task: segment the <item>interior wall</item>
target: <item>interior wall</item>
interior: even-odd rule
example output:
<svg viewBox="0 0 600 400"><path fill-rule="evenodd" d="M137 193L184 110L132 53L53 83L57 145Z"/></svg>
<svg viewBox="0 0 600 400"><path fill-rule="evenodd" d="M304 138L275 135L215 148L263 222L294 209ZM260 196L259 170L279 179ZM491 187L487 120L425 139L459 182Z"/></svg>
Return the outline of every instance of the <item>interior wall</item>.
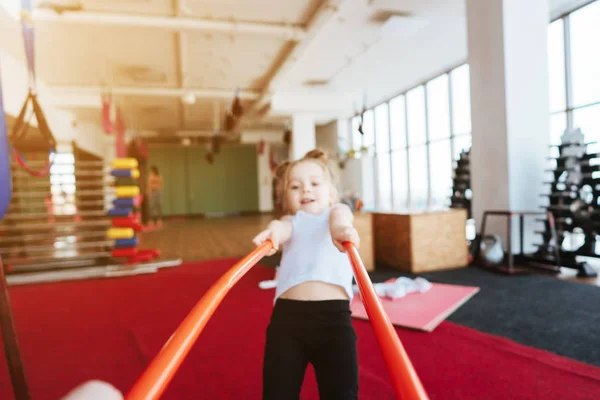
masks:
<svg viewBox="0 0 600 400"><path fill-rule="evenodd" d="M151 146L149 150L149 165L156 165L164 179L163 204L163 212L164 216L183 215L210 215L246 212L255 212L259 210L258 189L258 169L255 146L241 145L223 145L219 154L215 155L213 164L209 164L205 157L206 151L204 147L163 146L159 147Z"/></svg>
<svg viewBox="0 0 600 400"><path fill-rule="evenodd" d="M321 125L316 125L316 147L326 152L330 157L336 155L338 151L338 134L337 119L327 124Z"/></svg>
<svg viewBox="0 0 600 400"><path fill-rule="evenodd" d="M263 150L262 154L259 154L258 147L256 152L258 172L257 177L259 204L259 211L264 212L269 212L273 210L273 174L271 171L269 163L269 155L273 144L265 144Z"/></svg>

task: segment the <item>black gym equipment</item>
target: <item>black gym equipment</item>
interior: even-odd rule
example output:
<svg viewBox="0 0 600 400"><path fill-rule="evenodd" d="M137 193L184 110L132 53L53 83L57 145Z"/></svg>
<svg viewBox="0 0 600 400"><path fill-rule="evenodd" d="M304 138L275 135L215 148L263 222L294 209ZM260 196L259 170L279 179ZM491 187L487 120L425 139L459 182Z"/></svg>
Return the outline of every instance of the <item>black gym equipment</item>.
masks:
<svg viewBox="0 0 600 400"><path fill-rule="evenodd" d="M470 149L461 151L459 157L456 161L456 166L453 172L453 184L450 208L458 208L467 210L467 219L472 219L472 208L471 203L472 195L470 177Z"/></svg>
<svg viewBox="0 0 600 400"><path fill-rule="evenodd" d="M548 158L554 163L555 167L547 171L552 173L554 179L544 183L550 185L550 192L540 195L549 199L547 206L542 206L555 216L558 237L556 241L552 240L547 218L537 220L544 225L544 229L537 232L542 238L542 242L533 256L537 261L553 263L553 255L556 248L560 249L561 266L578 270L578 277L597 277L596 271L585 262L577 260L576 256L585 257L600 258L600 254L596 252L596 238L600 230L600 192L599 188L600 180L600 153L586 151L591 143L584 142L584 136L580 129L563 133L560 145L551 146L558 148L558 156ZM579 248L566 250L565 243L575 233L583 234L584 242Z"/></svg>

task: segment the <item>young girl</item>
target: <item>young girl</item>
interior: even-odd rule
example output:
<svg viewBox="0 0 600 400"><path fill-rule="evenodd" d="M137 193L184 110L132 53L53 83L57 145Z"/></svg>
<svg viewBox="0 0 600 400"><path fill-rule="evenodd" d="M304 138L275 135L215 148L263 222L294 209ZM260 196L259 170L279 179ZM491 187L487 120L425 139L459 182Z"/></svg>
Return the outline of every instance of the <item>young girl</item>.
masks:
<svg viewBox="0 0 600 400"><path fill-rule="evenodd" d="M348 241L359 247L359 237L353 226L353 215L348 206L337 203L338 197L324 154L317 150L313 150L297 161L285 164L278 187L283 215L282 219L271 221L268 228L256 236L253 241L257 246L270 238L274 246L271 255L282 245L283 254L278 274L274 308L267 331L263 370L263 399L298 399L307 365L311 363L314 367L321 399L358 399L358 374L356 337L351 321L349 303L353 295L352 288L353 270L342 243Z"/></svg>
<svg viewBox="0 0 600 400"><path fill-rule="evenodd" d="M161 227L162 225L162 217L161 194L163 186L163 181L160 175L157 166L151 166L147 184L148 188L147 191L149 200L150 216L156 226Z"/></svg>

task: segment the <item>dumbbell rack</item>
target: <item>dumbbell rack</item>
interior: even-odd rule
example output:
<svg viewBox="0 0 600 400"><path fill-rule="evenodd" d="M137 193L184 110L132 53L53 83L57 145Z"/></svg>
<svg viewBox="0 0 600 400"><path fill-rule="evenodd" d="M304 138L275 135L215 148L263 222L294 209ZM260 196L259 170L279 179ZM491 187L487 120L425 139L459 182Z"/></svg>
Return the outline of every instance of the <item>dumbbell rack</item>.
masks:
<svg viewBox="0 0 600 400"><path fill-rule="evenodd" d="M469 194L471 188L470 175L470 149L468 150L463 150L456 161L456 166L453 172L453 183L450 208L459 208L467 210L468 219L472 218L472 213L471 198Z"/></svg>
<svg viewBox="0 0 600 400"><path fill-rule="evenodd" d="M589 264L577 260L576 256L600 258L600 254L595 251L596 235L600 230L600 207L598 203L600 196L600 191L596 188L600 181L600 165L595 165L591 160L600 159L600 153L588 152L587 147L592 144L581 141L564 142L564 136L562 144L550 146L558 148L558 156L547 158L555 163L555 168L545 171L553 174L553 180L544 183L550 186L550 192L540 196L548 198L548 204L541 207L554 214L557 234L557 240L553 243L548 219L538 219L537 223L543 223L544 229L536 232L542 236L542 243L537 245L538 249L531 257L542 264L551 264L555 262L554 251L557 246L560 251L560 266L577 270L580 277L593 277L598 275ZM576 250L565 250L563 244L565 237L580 229L585 235L585 243Z"/></svg>

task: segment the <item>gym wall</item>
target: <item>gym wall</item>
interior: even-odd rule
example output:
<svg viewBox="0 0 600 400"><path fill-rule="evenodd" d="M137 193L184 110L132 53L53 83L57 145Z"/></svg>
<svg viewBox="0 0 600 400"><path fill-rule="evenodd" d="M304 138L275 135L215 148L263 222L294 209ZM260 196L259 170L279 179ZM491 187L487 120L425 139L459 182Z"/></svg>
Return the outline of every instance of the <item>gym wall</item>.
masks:
<svg viewBox="0 0 600 400"><path fill-rule="evenodd" d="M209 164L205 159L205 147L187 147L175 146L149 147L149 165L157 165L164 181L163 200L163 216L188 215L199 215L217 213L255 212L259 210L258 193L258 170L256 150L255 145L222 145L220 153L214 156L214 164Z"/></svg>

